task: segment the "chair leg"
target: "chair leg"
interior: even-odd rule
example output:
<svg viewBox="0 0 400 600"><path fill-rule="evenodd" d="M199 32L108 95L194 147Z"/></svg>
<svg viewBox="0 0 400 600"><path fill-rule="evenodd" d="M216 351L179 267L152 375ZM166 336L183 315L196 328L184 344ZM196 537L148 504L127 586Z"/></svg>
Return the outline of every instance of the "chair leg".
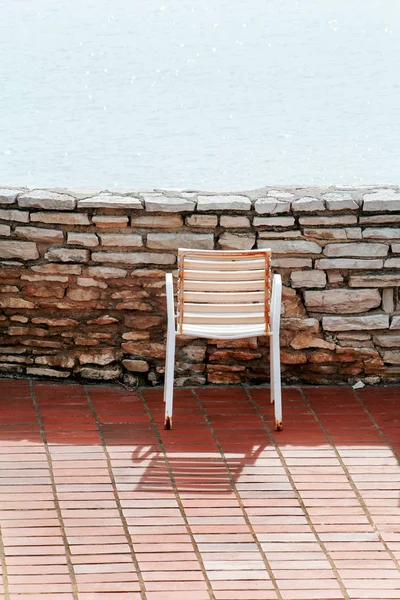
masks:
<svg viewBox="0 0 400 600"><path fill-rule="evenodd" d="M274 402L275 416L275 428L278 432L283 430L282 417L281 379L280 354L279 332L274 332L272 336L271 347L271 368L272 375L271 388Z"/></svg>
<svg viewBox="0 0 400 600"><path fill-rule="evenodd" d="M165 423L164 428L168 430L172 428L173 398L174 377L175 357L175 332L171 327L167 334L166 356L165 371L164 393L165 411Z"/></svg>
<svg viewBox="0 0 400 600"><path fill-rule="evenodd" d="M273 335L271 333L270 340L270 398L271 404L273 404L275 399L274 396L274 363L273 358L274 356L272 346Z"/></svg>

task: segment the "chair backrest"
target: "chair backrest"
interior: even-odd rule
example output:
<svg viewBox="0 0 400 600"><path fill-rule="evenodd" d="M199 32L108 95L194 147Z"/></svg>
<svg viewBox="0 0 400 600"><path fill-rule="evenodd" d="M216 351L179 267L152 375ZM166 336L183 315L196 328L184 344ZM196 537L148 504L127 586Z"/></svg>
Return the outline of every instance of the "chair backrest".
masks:
<svg viewBox="0 0 400 600"><path fill-rule="evenodd" d="M178 249L178 290L177 327L178 333L182 333L183 325L233 325L257 324L264 328L264 333L269 334L269 322L271 283L271 250L232 251Z"/></svg>

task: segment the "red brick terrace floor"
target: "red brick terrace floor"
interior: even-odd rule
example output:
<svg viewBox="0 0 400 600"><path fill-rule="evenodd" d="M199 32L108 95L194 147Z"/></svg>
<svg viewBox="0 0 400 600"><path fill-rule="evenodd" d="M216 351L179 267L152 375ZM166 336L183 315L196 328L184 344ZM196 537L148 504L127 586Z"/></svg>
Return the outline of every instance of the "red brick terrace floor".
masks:
<svg viewBox="0 0 400 600"><path fill-rule="evenodd" d="M85 386L1 379L0 456L0 561L3 574L0 599L4 600L314 600L400 599L400 547L399 468L395 453L400 451L400 387L365 388L355 393L351 388L304 387L284 389L284 433L272 432L273 417L267 389L253 388L186 389L177 391L173 431L163 431L162 389L148 389L132 392L117 386Z"/></svg>

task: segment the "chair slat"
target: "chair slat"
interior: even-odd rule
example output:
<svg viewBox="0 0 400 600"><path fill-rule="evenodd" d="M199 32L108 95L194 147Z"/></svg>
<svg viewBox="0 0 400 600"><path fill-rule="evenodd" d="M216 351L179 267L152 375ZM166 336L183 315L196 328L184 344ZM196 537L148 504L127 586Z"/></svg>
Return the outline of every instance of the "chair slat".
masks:
<svg viewBox="0 0 400 600"><path fill-rule="evenodd" d="M207 271L185 270L184 277L185 281L195 280L216 281L226 280L228 281L245 280L249 281L257 279L265 279L265 270L241 271Z"/></svg>
<svg viewBox="0 0 400 600"><path fill-rule="evenodd" d="M206 314L211 313L220 313L223 311L229 313L239 313L245 315L251 313L262 313L264 308L264 303L233 304L227 304L187 303L185 302L183 306L184 313L202 313Z"/></svg>
<svg viewBox="0 0 400 600"><path fill-rule="evenodd" d="M209 260L205 259L201 260L197 259L185 258L185 270L202 270L200 271L209 270L214 271L225 270L252 270L256 269L261 270L265 267L265 260L264 258L252 260L227 260L223 261L219 260Z"/></svg>
<svg viewBox="0 0 400 600"><path fill-rule="evenodd" d="M249 280L237 281L215 281L211 283L208 281L185 281L184 287L184 291L256 291L260 292L265 290L265 281L261 280L247 281Z"/></svg>
<svg viewBox="0 0 400 600"><path fill-rule="evenodd" d="M200 324L204 325L209 324L219 324L223 325L228 324L263 324L265 321L265 317L264 313L245 314L241 313L218 313L210 314L192 313L185 312L183 316L184 322L188 324Z"/></svg>
<svg viewBox="0 0 400 600"><path fill-rule="evenodd" d="M265 298L265 290L259 291L250 291L226 292L228 291L208 292L190 291L184 290L183 297L184 302L219 303L225 303L229 304L236 303L264 302Z"/></svg>

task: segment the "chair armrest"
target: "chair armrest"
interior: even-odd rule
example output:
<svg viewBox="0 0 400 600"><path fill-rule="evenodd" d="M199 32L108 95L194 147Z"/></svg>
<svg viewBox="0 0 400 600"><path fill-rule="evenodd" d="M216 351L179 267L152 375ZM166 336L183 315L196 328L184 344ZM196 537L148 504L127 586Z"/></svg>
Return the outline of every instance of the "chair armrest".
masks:
<svg viewBox="0 0 400 600"><path fill-rule="evenodd" d="M174 301L173 278L172 273L166 273L166 293L167 309L168 329L172 328L175 332L175 324Z"/></svg>
<svg viewBox="0 0 400 600"><path fill-rule="evenodd" d="M282 285L281 276L278 274L274 274L272 284L272 288L270 310L270 331L279 331L280 323L281 309L282 289Z"/></svg>

